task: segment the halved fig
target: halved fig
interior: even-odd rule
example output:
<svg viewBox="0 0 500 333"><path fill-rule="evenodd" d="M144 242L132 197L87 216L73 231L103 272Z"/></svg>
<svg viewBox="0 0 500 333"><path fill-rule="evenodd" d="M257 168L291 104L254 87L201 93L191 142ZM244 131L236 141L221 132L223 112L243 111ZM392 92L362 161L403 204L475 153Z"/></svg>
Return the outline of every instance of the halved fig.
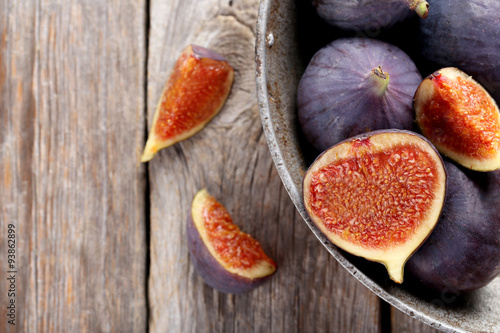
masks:
<svg viewBox="0 0 500 333"><path fill-rule="evenodd" d="M500 169L500 112L495 101L479 83L459 69L448 67L435 72L423 80L416 92L414 103L416 114L416 120L422 132L436 147L440 152L465 167L478 171L488 171Z"/></svg>
<svg viewBox="0 0 500 333"><path fill-rule="evenodd" d="M376 130L395 128L407 130L413 130L415 115L413 108L413 98L416 90L423 79L414 63L408 55L396 46L375 39L355 38L342 38L334 41L317 52L308 65L298 85L297 96L298 115L301 128L307 140L320 152L341 141L356 135Z"/></svg>
<svg viewBox="0 0 500 333"><path fill-rule="evenodd" d="M440 215L445 195L446 175L440 155L426 139L413 132L397 130L387 130L367 133L344 141L325 151L309 168L304 178L303 189L303 196L306 209L312 220L318 227L334 244L348 252L385 265L391 279L398 283L403 282L403 269L406 261L426 239L433 229Z"/></svg>
<svg viewBox="0 0 500 333"><path fill-rule="evenodd" d="M187 225L188 247L195 267L200 275L207 284L220 292L234 294L245 293L261 285L276 271L277 264L265 254L259 242L248 234L244 233L234 224L230 215L224 206L220 203L204 189L196 194L192 203Z"/></svg>
<svg viewBox="0 0 500 333"><path fill-rule="evenodd" d="M176 63L157 105L148 139L140 161L146 162L152 159L159 150L191 137L202 129L220 110L228 97L234 78L234 70L221 55L211 50L195 45L190 45L183 50Z"/></svg>

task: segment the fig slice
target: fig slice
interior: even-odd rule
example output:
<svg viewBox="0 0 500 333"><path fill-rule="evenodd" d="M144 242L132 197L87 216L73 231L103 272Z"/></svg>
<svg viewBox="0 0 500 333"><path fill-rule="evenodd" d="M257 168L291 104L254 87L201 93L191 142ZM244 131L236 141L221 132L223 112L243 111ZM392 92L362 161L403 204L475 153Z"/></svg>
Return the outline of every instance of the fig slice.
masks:
<svg viewBox="0 0 500 333"><path fill-rule="evenodd" d="M243 232L234 224L230 215L224 206L220 203L203 188L195 196L192 203L187 225L188 246L192 260L198 273L209 286L223 293L238 294L247 292L261 285L276 271L277 264L265 254L259 242L249 235Z"/></svg>
<svg viewBox="0 0 500 333"><path fill-rule="evenodd" d="M452 67L448 67L435 72L423 80L416 92L414 102L414 106L416 113L416 121L422 132L435 146L440 152L465 167L477 171L492 171L500 168L500 113L496 102L480 84L461 70Z"/></svg>
<svg viewBox="0 0 500 333"><path fill-rule="evenodd" d="M416 133L400 130L381 130L364 134L345 140L322 153L309 168L303 180L303 197L307 213L324 235L335 245L350 253L385 265L391 279L398 283L402 283L404 265L408 259L426 239L433 229L440 215L445 195L446 175L441 156L428 140Z"/></svg>
<svg viewBox="0 0 500 333"><path fill-rule="evenodd" d="M234 70L221 55L211 50L195 45L190 45L183 50L176 63L158 102L153 119L152 126L140 161L145 162L151 160L159 150L191 137L205 127L208 122L218 114L227 99L234 79Z"/></svg>

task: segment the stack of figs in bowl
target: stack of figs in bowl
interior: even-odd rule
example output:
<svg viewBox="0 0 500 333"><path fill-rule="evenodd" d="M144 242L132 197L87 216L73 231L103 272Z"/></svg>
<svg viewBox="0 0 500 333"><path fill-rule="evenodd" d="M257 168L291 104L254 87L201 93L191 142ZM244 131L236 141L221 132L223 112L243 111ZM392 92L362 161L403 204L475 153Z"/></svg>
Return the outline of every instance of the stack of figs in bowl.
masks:
<svg viewBox="0 0 500 333"><path fill-rule="evenodd" d="M259 105L264 130L272 156L283 183L300 214L321 243L349 272L380 297L407 314L444 331L455 332L500 332L500 147L500 2L496 0L357 0L261 0L257 27L256 64Z"/></svg>

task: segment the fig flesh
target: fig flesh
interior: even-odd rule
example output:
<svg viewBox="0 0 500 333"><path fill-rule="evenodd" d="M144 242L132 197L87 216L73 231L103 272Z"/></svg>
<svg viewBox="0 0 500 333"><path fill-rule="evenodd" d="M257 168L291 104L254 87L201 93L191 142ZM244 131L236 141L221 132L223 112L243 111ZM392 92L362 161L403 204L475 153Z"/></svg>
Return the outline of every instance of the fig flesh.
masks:
<svg viewBox="0 0 500 333"><path fill-rule="evenodd" d="M347 138L374 130L395 128L412 131L414 124L413 96L422 78L412 60L400 49L390 44L373 39L353 38L346 38L336 40L319 50L310 61L299 83L297 97L299 123L306 138L318 151L322 151Z"/></svg>
<svg viewBox="0 0 500 333"><path fill-rule="evenodd" d="M242 232L233 222L225 207L203 189L198 192L194 198L191 207L187 225L188 248L193 262L198 273L209 286L223 293L238 294L248 292L264 283L276 270L276 263L265 254L259 242L249 235Z"/></svg>
<svg viewBox="0 0 500 333"><path fill-rule="evenodd" d="M456 67L473 76L492 96L500 104L500 22L499 18L500 8L500 0L434 0L431 4L432 8L427 19L420 22L420 28L421 34L420 38L422 55L439 67Z"/></svg>
<svg viewBox="0 0 500 333"><path fill-rule="evenodd" d="M312 4L316 9L318 15L331 25L347 30L364 31L390 27L399 22L403 21L415 12L422 18L427 18L429 10L429 4L424 0L379 0L377 1L371 0L312 0Z"/></svg>
<svg viewBox="0 0 500 333"><path fill-rule="evenodd" d="M469 292L485 286L500 273L500 171L482 173L468 170L462 170L450 162L445 162L448 178L448 185L445 203L441 217L434 231L422 246L409 260L407 264L407 273L426 287L442 292L461 293Z"/></svg>
<svg viewBox="0 0 500 333"><path fill-rule="evenodd" d="M414 104L416 115L416 120L424 136L428 138L442 154L446 155L456 162L468 168L479 171L488 171L500 169L500 113L497 105L494 100L483 87L469 76L457 68L444 68L428 76L420 85L416 92Z"/></svg>
<svg viewBox="0 0 500 333"><path fill-rule="evenodd" d="M346 140L332 147L319 156L306 172L303 185L303 197L306 210L312 220L332 243L350 253L385 265L391 279L398 283L403 282L403 269L406 261L424 241L433 229L440 215L445 195L446 175L440 155L426 139L413 132L397 130L383 130L368 133Z"/></svg>
<svg viewBox="0 0 500 333"><path fill-rule="evenodd" d="M190 137L199 132L220 110L228 97L234 78L234 70L221 55L211 50L195 45L190 45L183 50L176 63L160 98L153 118L153 122L145 148L141 158L142 163L152 159L158 151Z"/></svg>

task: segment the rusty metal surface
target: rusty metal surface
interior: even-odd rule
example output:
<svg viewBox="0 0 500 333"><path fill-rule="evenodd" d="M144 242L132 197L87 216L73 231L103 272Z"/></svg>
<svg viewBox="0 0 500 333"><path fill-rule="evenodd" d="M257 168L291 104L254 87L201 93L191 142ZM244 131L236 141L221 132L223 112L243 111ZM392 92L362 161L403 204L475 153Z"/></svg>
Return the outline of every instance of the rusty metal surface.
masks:
<svg viewBox="0 0 500 333"><path fill-rule="evenodd" d="M469 295L461 295L454 293L442 293L438 295L429 295L405 285L399 286L388 280L385 271L374 264L341 252L315 227L305 211L302 199L302 178L308 166L305 156L309 152L302 150L308 147L302 144L297 125L295 100L296 88L303 70L299 57L296 26L297 20L296 2L292 0L261 0L257 27L256 54L256 78L260 112L264 130L271 154L284 185L301 216L322 244L352 275L380 297L403 312L445 332L500 332L500 277L487 286Z"/></svg>

